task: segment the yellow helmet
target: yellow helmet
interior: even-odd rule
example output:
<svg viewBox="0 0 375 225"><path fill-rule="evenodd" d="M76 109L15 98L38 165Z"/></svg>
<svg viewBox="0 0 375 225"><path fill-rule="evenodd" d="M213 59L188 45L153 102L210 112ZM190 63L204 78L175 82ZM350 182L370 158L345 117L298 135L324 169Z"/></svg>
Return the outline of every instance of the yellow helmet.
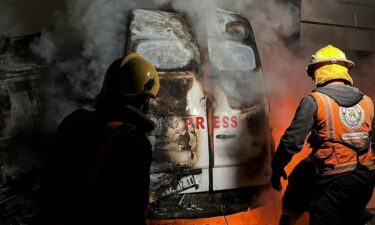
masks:
<svg viewBox="0 0 375 225"><path fill-rule="evenodd" d="M111 64L106 73L103 85L101 92L104 92L110 94L119 94L129 96L137 96L145 94L151 97L155 97L158 92L160 87L158 74L153 64L137 53L131 53L123 58L118 59Z"/></svg>
<svg viewBox="0 0 375 225"><path fill-rule="evenodd" d="M311 63L307 66L306 71L309 76L313 76L314 72L315 69L317 65L328 64L339 64L344 66L349 69L355 65L355 63L347 59L344 52L337 48L331 45L329 45L325 47L320 49L313 55L312 56Z"/></svg>

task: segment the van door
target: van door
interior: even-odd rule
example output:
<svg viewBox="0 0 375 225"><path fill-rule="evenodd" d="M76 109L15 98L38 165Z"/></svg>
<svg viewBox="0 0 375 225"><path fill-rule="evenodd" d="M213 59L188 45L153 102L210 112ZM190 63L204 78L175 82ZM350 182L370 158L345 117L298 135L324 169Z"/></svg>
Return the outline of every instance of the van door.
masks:
<svg viewBox="0 0 375 225"><path fill-rule="evenodd" d="M153 147L153 159L151 167L151 201L180 193L208 191L208 170L209 164L207 122L205 98L201 78L199 74L200 52L185 18L176 13L144 10L139 9L131 11L129 30L128 45L128 52L138 52L154 64L159 73L160 79L160 90L157 97L151 102L150 109L151 118L157 124L156 128L149 137Z"/></svg>
<svg viewBox="0 0 375 225"><path fill-rule="evenodd" d="M261 69L255 42L249 22L244 18L236 14L218 9L216 22L208 33L208 53L210 64L210 77L212 89L213 135L213 142L212 146L214 154L213 181L213 189L218 190L239 188L243 187L266 184L270 179L271 142L268 123L268 105L263 86Z"/></svg>

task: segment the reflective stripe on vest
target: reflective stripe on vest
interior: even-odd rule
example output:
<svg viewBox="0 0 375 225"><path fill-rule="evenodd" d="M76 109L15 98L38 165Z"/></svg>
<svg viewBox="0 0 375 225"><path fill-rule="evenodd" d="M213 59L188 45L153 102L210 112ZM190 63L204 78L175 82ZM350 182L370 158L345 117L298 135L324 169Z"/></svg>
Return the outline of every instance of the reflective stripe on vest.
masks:
<svg viewBox="0 0 375 225"><path fill-rule="evenodd" d="M375 169L374 159L375 157L369 145L371 128L373 117L373 103L371 99L365 95L357 105L350 107L342 107L331 98L323 93L318 92L309 93L314 98L317 105L317 110L316 119L313 132L310 134L316 139L320 141L316 143L311 143L313 150L313 155L316 160L318 168L323 175L334 174L352 170L357 166L357 161L371 169Z"/></svg>

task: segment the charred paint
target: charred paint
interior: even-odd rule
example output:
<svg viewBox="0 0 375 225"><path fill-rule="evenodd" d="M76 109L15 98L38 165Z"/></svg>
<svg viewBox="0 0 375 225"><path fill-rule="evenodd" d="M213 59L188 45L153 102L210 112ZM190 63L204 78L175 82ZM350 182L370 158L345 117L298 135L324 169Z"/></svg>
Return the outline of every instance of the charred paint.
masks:
<svg viewBox="0 0 375 225"><path fill-rule="evenodd" d="M193 83L193 78L189 76L186 76L186 73L181 72L179 73L168 73L160 75L160 84L161 88L156 99L156 105L153 106L152 111L153 114L162 116L169 115L187 116L190 114L187 110L187 94L192 87Z"/></svg>
<svg viewBox="0 0 375 225"><path fill-rule="evenodd" d="M154 147L153 157L156 163L186 164L187 165L193 166L197 159L197 132L194 124L186 126L183 118L179 117L172 117L167 119L159 121L163 124L157 124L165 129L160 136L155 136L156 141Z"/></svg>

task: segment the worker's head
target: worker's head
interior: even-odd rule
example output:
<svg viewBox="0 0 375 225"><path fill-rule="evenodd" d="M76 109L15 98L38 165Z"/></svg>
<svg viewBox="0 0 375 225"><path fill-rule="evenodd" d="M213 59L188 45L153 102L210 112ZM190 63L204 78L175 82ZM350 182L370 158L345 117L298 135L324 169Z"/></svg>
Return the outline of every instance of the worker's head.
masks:
<svg viewBox="0 0 375 225"><path fill-rule="evenodd" d="M147 112L149 99L156 97L159 90L159 76L153 64L137 53L130 53L130 54L114 61L109 67L106 73L100 95L112 98L119 99L138 108L144 112Z"/></svg>
<svg viewBox="0 0 375 225"><path fill-rule="evenodd" d="M348 72L350 68L354 66L354 62L347 59L344 52L337 48L332 46L333 45L329 45L325 47L320 49L312 56L310 64L306 68L307 73L314 81L317 86L322 86L330 82L335 81L342 81L347 84L353 85L353 81L351 77Z"/></svg>

